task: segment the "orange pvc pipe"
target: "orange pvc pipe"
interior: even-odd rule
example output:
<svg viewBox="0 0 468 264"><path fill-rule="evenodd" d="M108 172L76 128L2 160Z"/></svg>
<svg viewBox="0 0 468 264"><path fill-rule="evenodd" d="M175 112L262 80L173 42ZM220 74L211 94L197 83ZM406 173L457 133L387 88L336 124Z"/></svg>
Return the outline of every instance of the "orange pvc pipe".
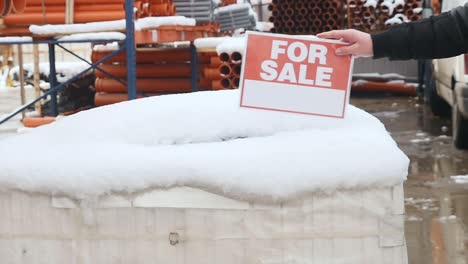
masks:
<svg viewBox="0 0 468 264"><path fill-rule="evenodd" d="M371 82L362 82L364 83L360 83L354 84L352 86L352 91L371 92L386 92L402 94L407 95L413 95L413 96L417 94L417 91L416 86L412 85L396 83Z"/></svg>
<svg viewBox="0 0 468 264"><path fill-rule="evenodd" d="M30 36L32 35L28 28L26 27L19 27L17 28L14 27L10 28L4 28L0 30L0 36Z"/></svg>
<svg viewBox="0 0 468 264"><path fill-rule="evenodd" d="M234 77L233 79L232 77L231 83L234 89L235 88L239 88L240 80L240 78L238 77Z"/></svg>
<svg viewBox="0 0 468 264"><path fill-rule="evenodd" d="M22 13L24 10L26 6L26 0L12 0L11 3L11 11L14 13ZM1 0L4 1L6 0Z"/></svg>
<svg viewBox="0 0 468 264"><path fill-rule="evenodd" d="M161 78L147 78L143 79L139 78L137 81L137 91L140 92L165 93L174 93L191 92L191 80L188 78L170 78L165 79ZM97 92L109 92L113 93L122 92L127 92L127 87L115 80L111 79L97 78L95 82L95 88ZM209 88L210 85L208 81L204 80L199 80L199 87L205 88Z"/></svg>
<svg viewBox="0 0 468 264"><path fill-rule="evenodd" d="M168 15L169 11L170 11L167 4L152 4L154 5L150 5L149 10L152 15L157 16L163 16Z"/></svg>
<svg viewBox="0 0 468 264"><path fill-rule="evenodd" d="M233 74L237 77L239 77L241 73L242 66L239 64L234 65L232 66Z"/></svg>
<svg viewBox="0 0 468 264"><path fill-rule="evenodd" d="M95 95L94 102L96 106L101 106L113 104L123 102L128 100L128 94L126 93L96 93ZM153 93L149 93L147 94L137 94L137 98L141 98L160 95L161 94Z"/></svg>
<svg viewBox="0 0 468 264"><path fill-rule="evenodd" d="M25 117L22 121L24 126L29 128L33 128L48 124L49 124L55 121L57 119L54 117Z"/></svg>
<svg viewBox="0 0 468 264"><path fill-rule="evenodd" d="M233 52L230 56L230 59L231 63L238 64L240 64L242 61L242 55L241 53L236 51L237 52Z"/></svg>
<svg viewBox="0 0 468 264"><path fill-rule="evenodd" d="M128 94L126 93L96 93L94 98L94 102L97 107L107 105L123 102L128 100ZM137 94L137 98L141 98L141 96Z"/></svg>
<svg viewBox="0 0 468 264"><path fill-rule="evenodd" d="M43 11L47 13L56 12L65 12L65 6L46 6L44 10L42 7L43 6L29 6L29 5L25 8L24 13L42 13Z"/></svg>
<svg viewBox="0 0 468 264"><path fill-rule="evenodd" d="M181 62L190 61L190 49L174 49L151 51L136 51L136 60L138 64L144 63L167 62ZM126 52L121 52L116 55L110 58L106 63L116 63L114 62L125 63L126 61ZM101 52L93 51L91 58L94 63L111 53L111 51L107 51Z"/></svg>
<svg viewBox="0 0 468 264"><path fill-rule="evenodd" d="M225 78L221 79L220 83L223 89L231 89L232 87L231 80L228 78Z"/></svg>
<svg viewBox="0 0 468 264"><path fill-rule="evenodd" d="M0 3L0 16L5 16L10 12L12 3L12 0L1 0Z"/></svg>
<svg viewBox="0 0 468 264"><path fill-rule="evenodd" d="M92 4L90 5L76 5L74 8L75 11L96 11L100 10L113 11L120 11L124 10L124 5L120 4Z"/></svg>
<svg viewBox="0 0 468 264"><path fill-rule="evenodd" d="M229 64L225 63L221 65L220 65L218 69L219 70L219 74L223 77L227 77L233 74L233 72L232 68Z"/></svg>
<svg viewBox="0 0 468 264"><path fill-rule="evenodd" d="M165 77L169 78L176 77L189 78L191 73L190 64L186 63L182 63L178 64L136 64L136 74L137 78L151 77L149 78ZM123 78L127 78L127 69L125 64L117 65L103 64L98 67L116 77ZM96 70L95 73L97 78L110 78L100 70Z"/></svg>
<svg viewBox="0 0 468 264"><path fill-rule="evenodd" d="M74 1L75 5L90 4L124 4L126 0L76 0ZM45 0L47 6L52 5L66 5L66 0ZM42 5L43 0L27 0L27 5L29 6L38 5L38 6ZM101 10L104 11L106 10Z"/></svg>
<svg viewBox="0 0 468 264"><path fill-rule="evenodd" d="M219 55L219 59L223 62L229 62L230 58L230 55L227 53L224 52Z"/></svg>
<svg viewBox="0 0 468 264"><path fill-rule="evenodd" d="M58 13L52 12L46 12L46 16L40 13L27 13L14 15L10 15L4 18L4 24L12 26L19 25L43 24L47 23L48 24L61 24L65 23L65 13L57 12Z"/></svg>
<svg viewBox="0 0 468 264"><path fill-rule="evenodd" d="M221 75L218 68L205 68L204 71L204 76L206 79L213 80L217 80L221 79Z"/></svg>
<svg viewBox="0 0 468 264"><path fill-rule="evenodd" d="M213 80L212 83L212 89L215 90L223 90L224 88L222 84L221 85L221 80Z"/></svg>
<svg viewBox="0 0 468 264"><path fill-rule="evenodd" d="M219 57L215 56L212 56L210 59L210 64L213 66L220 66L218 65L222 64L222 62Z"/></svg>
<svg viewBox="0 0 468 264"><path fill-rule="evenodd" d="M61 24L65 23L65 14L60 12L55 13L49 13L44 17L42 13L26 13L7 16L4 19L4 25L19 25L42 24ZM82 23L104 21L113 20L117 20L125 18L125 11L123 10L121 11L102 11L98 12L88 11L79 11L75 12L74 17L74 23Z"/></svg>

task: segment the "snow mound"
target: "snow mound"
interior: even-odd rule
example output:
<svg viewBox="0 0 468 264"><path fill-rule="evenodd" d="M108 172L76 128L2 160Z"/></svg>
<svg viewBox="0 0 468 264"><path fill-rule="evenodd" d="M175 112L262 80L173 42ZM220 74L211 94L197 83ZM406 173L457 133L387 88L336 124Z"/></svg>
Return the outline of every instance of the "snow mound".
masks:
<svg viewBox="0 0 468 264"><path fill-rule="evenodd" d="M200 188L231 197L250 200L280 200L292 198L309 192L328 191L344 188L365 188L373 186L388 186L400 183L406 179L408 160L377 119L363 111L350 106L345 120L256 110L239 109L239 91L219 91L155 97L142 99L98 108L61 119L52 124L0 141L0 189L16 189L66 195L82 199L112 192L133 192L149 188L169 188L175 186L184 186ZM24 156L39 149L41 153L26 161Z"/></svg>

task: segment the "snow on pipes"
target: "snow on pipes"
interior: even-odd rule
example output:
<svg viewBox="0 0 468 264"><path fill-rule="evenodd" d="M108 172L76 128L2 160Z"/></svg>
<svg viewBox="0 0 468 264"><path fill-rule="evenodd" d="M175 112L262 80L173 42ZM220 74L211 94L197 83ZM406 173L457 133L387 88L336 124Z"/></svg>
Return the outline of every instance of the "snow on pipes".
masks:
<svg viewBox="0 0 468 264"><path fill-rule="evenodd" d="M353 58L349 56L335 56L335 50L347 44L337 41L324 40L303 36L293 36L253 32L248 32L241 79L241 107L321 116L337 118L344 118L346 106L349 101L349 95Z"/></svg>

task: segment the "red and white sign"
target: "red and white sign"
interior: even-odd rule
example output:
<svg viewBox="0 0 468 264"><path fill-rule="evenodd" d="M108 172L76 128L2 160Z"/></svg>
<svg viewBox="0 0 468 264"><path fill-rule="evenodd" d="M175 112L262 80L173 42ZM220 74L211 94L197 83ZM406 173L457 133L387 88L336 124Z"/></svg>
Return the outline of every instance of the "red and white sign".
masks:
<svg viewBox="0 0 468 264"><path fill-rule="evenodd" d="M349 99L353 60L352 56L335 56L335 50L347 44L338 41L313 39L309 37L304 37L252 32L248 32L241 79L241 107L287 112L339 118L344 118L345 112Z"/></svg>

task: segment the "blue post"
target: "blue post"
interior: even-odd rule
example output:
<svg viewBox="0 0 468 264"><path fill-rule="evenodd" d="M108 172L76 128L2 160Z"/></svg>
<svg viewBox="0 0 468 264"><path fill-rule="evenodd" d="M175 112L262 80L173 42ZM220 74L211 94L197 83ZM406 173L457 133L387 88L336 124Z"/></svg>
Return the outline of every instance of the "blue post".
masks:
<svg viewBox="0 0 468 264"><path fill-rule="evenodd" d="M131 100L136 99L137 90L136 87L136 53L135 49L134 28L134 0L125 0L126 27L126 45L127 67L127 77L128 99Z"/></svg>
<svg viewBox="0 0 468 264"><path fill-rule="evenodd" d="M49 70L50 68L49 75L49 79L50 89L52 89L57 86L56 75L55 54L55 44L48 44L49 54ZM57 92L53 92L49 95L51 96L50 105L51 116L56 116L58 115L57 96Z"/></svg>
<svg viewBox="0 0 468 264"><path fill-rule="evenodd" d="M198 57L196 47L193 43L192 41L190 44L190 49L191 59L190 64L191 62L191 84L192 92L197 92L198 90Z"/></svg>

